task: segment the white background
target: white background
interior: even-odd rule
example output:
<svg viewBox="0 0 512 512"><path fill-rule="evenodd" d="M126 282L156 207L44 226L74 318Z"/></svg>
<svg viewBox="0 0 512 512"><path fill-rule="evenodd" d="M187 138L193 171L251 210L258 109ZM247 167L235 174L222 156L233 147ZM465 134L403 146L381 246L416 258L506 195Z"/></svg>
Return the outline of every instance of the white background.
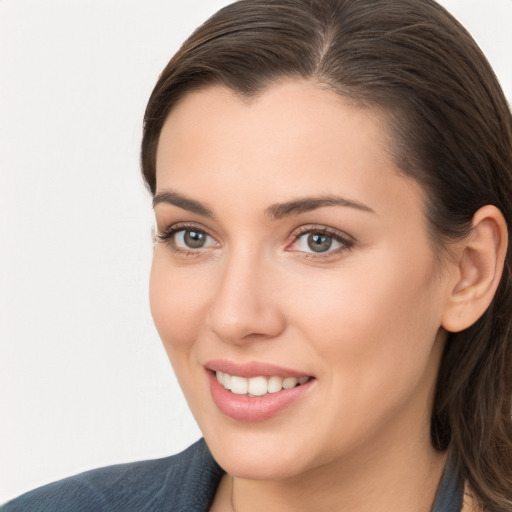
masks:
<svg viewBox="0 0 512 512"><path fill-rule="evenodd" d="M0 0L0 398L0 503L30 488L90 468L125 461L159 457L179 451L200 436L174 378L149 314L147 291L151 252L150 231L152 220L150 201L139 174L138 159L143 110L158 74L186 36L208 16L228 1L218 0ZM512 96L512 0L446 0L442 1L470 30L496 69L509 100Z"/></svg>

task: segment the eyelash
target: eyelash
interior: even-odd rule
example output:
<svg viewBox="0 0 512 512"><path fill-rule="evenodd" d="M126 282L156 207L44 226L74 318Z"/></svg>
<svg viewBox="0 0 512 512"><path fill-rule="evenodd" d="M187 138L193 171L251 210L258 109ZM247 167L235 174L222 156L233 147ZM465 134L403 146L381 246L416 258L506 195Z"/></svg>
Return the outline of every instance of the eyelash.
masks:
<svg viewBox="0 0 512 512"><path fill-rule="evenodd" d="M214 238L208 235L207 231L195 225L178 223L170 226L160 233L156 234L156 240L169 246L171 250L175 253L186 256L198 256L200 252L200 249L186 249L177 245L174 239L174 236L181 231L194 231L203 233L211 238Z"/></svg>
<svg viewBox="0 0 512 512"><path fill-rule="evenodd" d="M287 250L293 245L298 243L303 236L313 234L323 235L340 244L340 247L320 253L300 251L292 251L300 253L301 257L308 259L314 259L318 260L330 258L346 251L350 251L355 246L355 241L347 235L344 235L338 231L328 227L324 226L307 225L299 228L292 233L292 242L287 245Z"/></svg>
<svg viewBox="0 0 512 512"><path fill-rule="evenodd" d="M355 241L346 235L342 235L339 231L323 226L307 225L299 228L291 234L292 241L286 245L286 251L300 253L301 257L308 259L316 259L329 258L342 252L349 251L354 247ZM170 226L160 233L156 234L156 240L166 244L170 247L172 251L178 254L186 256L199 256L202 248L194 249L186 249L177 245L173 236L182 231L194 231L202 233L215 240L206 230L196 225L179 223ZM326 236L342 246L334 249L319 253L302 251L291 251L289 248L298 243L302 237L311 234L317 234Z"/></svg>

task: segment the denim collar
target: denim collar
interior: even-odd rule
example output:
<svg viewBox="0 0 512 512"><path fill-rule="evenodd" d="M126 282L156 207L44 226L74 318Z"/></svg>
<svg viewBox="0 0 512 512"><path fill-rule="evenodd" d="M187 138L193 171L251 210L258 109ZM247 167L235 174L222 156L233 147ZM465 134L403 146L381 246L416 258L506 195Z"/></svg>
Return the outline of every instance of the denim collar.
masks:
<svg viewBox="0 0 512 512"><path fill-rule="evenodd" d="M464 482L456 470L453 458L449 454L447 461L437 492L434 504L432 508L432 512L460 512L462 508L464 489Z"/></svg>

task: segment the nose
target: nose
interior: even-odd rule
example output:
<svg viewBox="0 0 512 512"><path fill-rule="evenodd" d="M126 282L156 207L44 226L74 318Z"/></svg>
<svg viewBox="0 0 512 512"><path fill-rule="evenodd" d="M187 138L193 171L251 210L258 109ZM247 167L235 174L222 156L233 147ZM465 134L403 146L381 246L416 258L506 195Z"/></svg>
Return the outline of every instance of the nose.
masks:
<svg viewBox="0 0 512 512"><path fill-rule="evenodd" d="M209 327L218 338L226 343L237 344L243 344L250 341L271 339L276 337L283 331L285 324L285 319L277 301L276 288L278 284L272 273L255 259L246 255L238 257L234 256L226 263L219 281L215 296L209 309L207 321Z"/></svg>

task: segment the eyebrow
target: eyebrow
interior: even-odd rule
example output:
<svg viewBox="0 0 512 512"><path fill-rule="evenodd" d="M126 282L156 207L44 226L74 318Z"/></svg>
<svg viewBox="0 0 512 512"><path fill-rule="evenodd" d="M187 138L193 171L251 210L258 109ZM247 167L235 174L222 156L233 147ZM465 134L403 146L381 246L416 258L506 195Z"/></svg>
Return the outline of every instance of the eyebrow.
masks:
<svg viewBox="0 0 512 512"><path fill-rule="evenodd" d="M265 214L271 220L277 220L287 216L300 214L324 207L339 206L353 208L364 212L375 213L370 207L362 203L337 196L308 197L299 199L288 202L275 204L266 209Z"/></svg>
<svg viewBox="0 0 512 512"><path fill-rule="evenodd" d="M158 204L163 203L171 204L183 209L202 216L210 218L214 218L213 212L207 207L200 202L177 193L175 192L167 191L156 194L153 199L153 208L155 208Z"/></svg>
<svg viewBox="0 0 512 512"><path fill-rule="evenodd" d="M265 216L272 221L281 219L288 216L302 214L317 209L325 207L339 206L353 208L364 212L375 213L373 209L362 203L337 196L328 195L330 196L306 197L287 202L274 204L268 207L265 211ZM173 191L165 191L155 195L153 199L153 208L162 203L171 204L188 211L209 218L215 218L212 210L199 201L192 199Z"/></svg>

